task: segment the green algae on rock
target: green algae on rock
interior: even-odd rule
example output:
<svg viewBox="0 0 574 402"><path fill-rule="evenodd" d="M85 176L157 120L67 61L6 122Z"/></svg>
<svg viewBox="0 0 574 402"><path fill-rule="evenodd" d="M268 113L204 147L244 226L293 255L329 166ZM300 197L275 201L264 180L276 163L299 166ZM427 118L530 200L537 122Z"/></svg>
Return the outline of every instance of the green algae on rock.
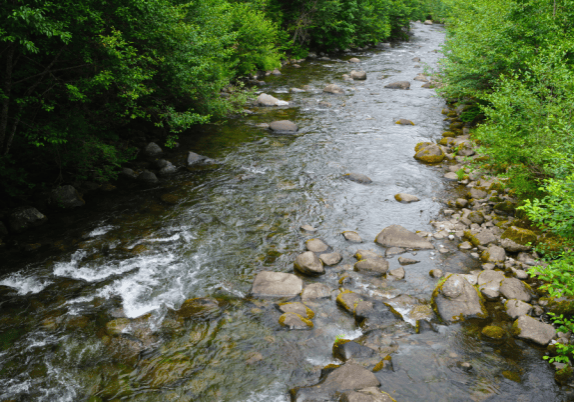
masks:
<svg viewBox="0 0 574 402"><path fill-rule="evenodd" d="M484 337L489 339L490 340L501 340L506 339L507 335L506 331L502 328L498 326L496 326L490 325L492 326L487 326L482 329L481 333Z"/></svg>
<svg viewBox="0 0 574 402"><path fill-rule="evenodd" d="M430 145L423 146L419 148L420 149L415 148L416 153L414 158L422 162L429 163L438 163L443 161L445 157L445 154L440 147L436 144L431 143Z"/></svg>
<svg viewBox="0 0 574 402"><path fill-rule="evenodd" d="M515 226L511 226L502 234L501 239L509 239L521 245L526 245L530 243L534 243L537 241L537 237L536 233L530 230L521 228Z"/></svg>

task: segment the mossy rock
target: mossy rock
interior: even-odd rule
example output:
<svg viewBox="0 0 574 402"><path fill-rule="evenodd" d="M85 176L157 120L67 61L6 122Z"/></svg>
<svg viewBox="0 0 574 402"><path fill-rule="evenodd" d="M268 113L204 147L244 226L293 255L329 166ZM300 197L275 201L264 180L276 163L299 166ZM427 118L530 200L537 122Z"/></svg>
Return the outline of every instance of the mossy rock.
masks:
<svg viewBox="0 0 574 402"><path fill-rule="evenodd" d="M125 328L126 328L130 325L131 321L127 318L117 318L119 319L112 320L106 323L105 328L106 326L106 332L111 336L117 336L121 334Z"/></svg>
<svg viewBox="0 0 574 402"><path fill-rule="evenodd" d="M548 303L545 307L547 311L558 315L563 314L569 316L574 314L574 299L569 299L564 297L560 298L549 297L545 297L540 299L548 302Z"/></svg>
<svg viewBox="0 0 574 402"><path fill-rule="evenodd" d="M439 141L439 145L448 146L449 146L453 143L453 139L450 137L444 137Z"/></svg>
<svg viewBox="0 0 574 402"><path fill-rule="evenodd" d="M462 122L452 122L449 127L451 131L453 130L462 129L464 127L464 123Z"/></svg>
<svg viewBox="0 0 574 402"><path fill-rule="evenodd" d="M283 327L288 327L294 329L311 329L315 326L312 321L298 314L294 313L285 313L280 316L279 320L279 324Z"/></svg>
<svg viewBox="0 0 574 402"><path fill-rule="evenodd" d="M445 155L438 145L434 144L432 144L425 146L421 147L415 154L414 158L422 162L429 163L439 163L443 161L445 157Z"/></svg>
<svg viewBox="0 0 574 402"><path fill-rule="evenodd" d="M443 110L442 108L441 114L449 115L447 114L451 111L448 109L444 108Z"/></svg>
<svg viewBox="0 0 574 402"><path fill-rule="evenodd" d="M516 204L510 201L507 200L502 202L495 205L494 208L495 210L504 212L508 213L512 213L514 212L516 208Z"/></svg>
<svg viewBox="0 0 574 402"><path fill-rule="evenodd" d="M472 245L476 247L479 245L480 245L480 241L475 237L470 230L465 230L464 232L464 236Z"/></svg>
<svg viewBox="0 0 574 402"><path fill-rule="evenodd" d="M431 145L433 145L433 143L431 142L420 142L415 145L415 152L417 152L424 147Z"/></svg>
<svg viewBox="0 0 574 402"><path fill-rule="evenodd" d="M486 155L482 155L484 156L480 156L474 159L477 162L484 162L489 160L490 158L490 156Z"/></svg>
<svg viewBox="0 0 574 402"><path fill-rule="evenodd" d="M456 117L458 116L456 112L457 111L451 111L447 113L447 116L450 117Z"/></svg>
<svg viewBox="0 0 574 402"><path fill-rule="evenodd" d="M195 317L204 318L220 311L219 303L215 299L211 298L195 298L193 299L189 299L185 301L177 312L176 312L179 317L186 318Z"/></svg>
<svg viewBox="0 0 574 402"><path fill-rule="evenodd" d="M376 364L372 371L377 372L385 370L392 370L392 358L390 355L386 355L380 362Z"/></svg>
<svg viewBox="0 0 574 402"><path fill-rule="evenodd" d="M561 385L565 385L569 382L572 377L574 373L574 372L571 366L567 366L562 369L555 372L555 379L557 383Z"/></svg>
<svg viewBox="0 0 574 402"><path fill-rule="evenodd" d="M519 383L521 382L521 377L519 373L511 371L504 371L503 370L502 375L509 380Z"/></svg>
<svg viewBox="0 0 574 402"><path fill-rule="evenodd" d="M486 338L489 340L493 340L498 341L505 339L507 335L506 331L502 328L497 326L487 326L482 329L481 334Z"/></svg>
<svg viewBox="0 0 574 402"><path fill-rule="evenodd" d="M357 304L364 300L360 296L354 292L346 290L338 294L336 300L337 304L338 304L346 310L354 314Z"/></svg>
<svg viewBox="0 0 574 402"><path fill-rule="evenodd" d="M453 132L451 131L447 131L442 133L442 137L447 138L453 138L457 135Z"/></svg>
<svg viewBox="0 0 574 402"><path fill-rule="evenodd" d="M521 228L515 226L511 226L502 234L501 239L509 239L520 245L534 244L537 240L537 235L532 231L527 229Z"/></svg>
<svg viewBox="0 0 574 402"><path fill-rule="evenodd" d="M512 326L511 331L512 335L516 337L516 336L520 335L521 331L521 330L518 325L518 320L515 320Z"/></svg>

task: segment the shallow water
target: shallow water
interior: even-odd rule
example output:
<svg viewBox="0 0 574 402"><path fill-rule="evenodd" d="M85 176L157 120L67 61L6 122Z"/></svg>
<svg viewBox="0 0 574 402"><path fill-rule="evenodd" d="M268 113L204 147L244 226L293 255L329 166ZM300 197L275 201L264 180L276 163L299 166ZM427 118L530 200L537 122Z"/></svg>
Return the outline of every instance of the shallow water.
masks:
<svg viewBox="0 0 574 402"><path fill-rule="evenodd" d="M444 128L443 100L411 79L426 68L435 68L444 34L442 27L415 24L412 40L389 49L341 56L340 60L304 62L301 70L286 66L281 77L268 77L265 92L293 103L285 108L253 108L256 114L205 127L182 140L182 151L170 159L181 163L186 149L217 159L220 163L205 169L185 170L151 188L128 185L108 200L75 212L23 239L36 242L38 237L63 236L57 252L54 247L10 261L0 283L0 400L35 401L288 401L290 388L317 383L322 366L336 362L331 349L336 337L355 339L362 335L353 318L328 300L307 304L316 312L313 331L282 331L277 321L280 314L274 301L245 298L257 272L264 270L292 272L292 263L308 238L319 237L345 257L343 261L320 278L304 278L306 284L322 281L337 290L341 276L350 276L344 287L379 298L410 294L417 299L394 308L404 316L416 305L427 305L437 281L427 275L435 267L454 273L467 273L480 267L469 255L457 251L455 242L442 242L451 252L442 256L431 250L416 253L419 264L406 266L406 281L388 282L353 274L349 269L356 249L378 249L373 240L384 227L397 223L411 230L431 231L430 220L439 217L444 206L440 201L457 189L442 179L443 169L418 163L412 156L417 142L439 139ZM515 340L496 346L480 340L477 329L493 321L510 326L493 304L489 321L438 327L438 333L415 334L410 318L396 325L392 340L399 350L392 355L394 371L377 374L384 389L399 401L562 401L567 401L572 393L555 385L551 368L541 358L544 351ZM202 320L178 322L171 313L188 298L217 296L222 310ZM254 126L258 123L286 119L294 121L301 127L297 136L276 136ZM124 316L132 320L121 337L111 338L105 334L105 323ZM345 82L339 78L354 68L366 70L368 81ZM341 178L351 171L368 175L374 182L364 186ZM397 192L416 194L422 202L404 205L393 200ZM340 236L343 230L356 230L366 242L353 245ZM385 84L401 80L412 81L410 91L383 89ZM348 94L338 96L321 93L328 83L338 83ZM166 193L178 197L177 206L166 205L158 198ZM304 223L318 228L317 234L307 236L298 229ZM310 85L307 93L289 94L289 88ZM467 373L457 366L460 361L470 362L474 368ZM400 117L412 120L416 126L394 125ZM360 65L339 62L354 56L363 59ZM399 267L396 257L390 259L391 269Z"/></svg>

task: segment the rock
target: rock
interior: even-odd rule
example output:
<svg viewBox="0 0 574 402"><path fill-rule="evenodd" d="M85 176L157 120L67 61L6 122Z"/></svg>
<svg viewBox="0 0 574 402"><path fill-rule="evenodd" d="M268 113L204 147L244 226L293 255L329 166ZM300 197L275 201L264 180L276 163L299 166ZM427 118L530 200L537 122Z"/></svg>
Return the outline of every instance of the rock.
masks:
<svg viewBox="0 0 574 402"><path fill-rule="evenodd" d="M388 278L399 280L401 280L405 278L405 271L403 267L401 267L394 270L389 271L388 274Z"/></svg>
<svg viewBox="0 0 574 402"><path fill-rule="evenodd" d="M356 391L348 391L342 394L341 399L340 397L339 402L395 402L397 401L387 393L378 388L372 387L371 388L367 388Z"/></svg>
<svg viewBox="0 0 574 402"><path fill-rule="evenodd" d="M193 166L191 165L202 163L206 158L206 157L190 151L188 154L187 161L186 159L187 166Z"/></svg>
<svg viewBox="0 0 574 402"><path fill-rule="evenodd" d="M484 191L479 189L473 188L468 192L467 197L471 199L482 199L486 198L488 194Z"/></svg>
<svg viewBox="0 0 574 402"><path fill-rule="evenodd" d="M418 57L415 57L411 60L414 62L419 62L422 60Z"/></svg>
<svg viewBox="0 0 574 402"><path fill-rule="evenodd" d="M420 73L413 79L417 81L427 82L429 81L427 77L424 74Z"/></svg>
<svg viewBox="0 0 574 402"><path fill-rule="evenodd" d="M477 282L479 286L479 290L484 297L488 300L497 300L500 296L500 290L501 282L506 278L502 272L490 270L486 270L481 272L478 276Z"/></svg>
<svg viewBox="0 0 574 402"><path fill-rule="evenodd" d="M368 184L373 183L371 179L365 175L356 173L347 173L349 174L344 174L343 177L349 180L359 183L364 184Z"/></svg>
<svg viewBox="0 0 574 402"><path fill-rule="evenodd" d="M507 278L501 283L500 291L503 296L508 299L516 299L525 302L529 302L532 298L531 294L529 290L523 282L516 278Z"/></svg>
<svg viewBox="0 0 574 402"><path fill-rule="evenodd" d="M441 278L443 275L443 271L439 269L434 269L430 271L429 270L429 275L433 278Z"/></svg>
<svg viewBox="0 0 574 402"><path fill-rule="evenodd" d="M399 119L399 120L395 122L395 124L404 125L410 125L414 126L415 124L411 120L403 119Z"/></svg>
<svg viewBox="0 0 574 402"><path fill-rule="evenodd" d="M127 318L119 318L110 321L106 323L106 332L111 336L117 336L121 335L126 328L130 325L131 321Z"/></svg>
<svg viewBox="0 0 574 402"><path fill-rule="evenodd" d="M132 180L137 178L137 175L132 169L128 168L122 168L122 169L119 174L121 177Z"/></svg>
<svg viewBox="0 0 574 402"><path fill-rule="evenodd" d="M358 261L354 266L354 270L358 272L366 275L375 276L382 276L388 271L389 265L388 261L382 258L369 258L362 260Z"/></svg>
<svg viewBox="0 0 574 402"><path fill-rule="evenodd" d="M328 84L323 90L323 92L327 93L338 94L345 94L345 93L338 85L334 84Z"/></svg>
<svg viewBox="0 0 574 402"><path fill-rule="evenodd" d="M315 316L314 312L302 303L298 302L292 302L288 303L283 303L279 305L279 309L284 313L293 313L297 314L302 317L307 319L311 319Z"/></svg>
<svg viewBox="0 0 574 402"><path fill-rule="evenodd" d="M460 198L455 201L455 205L459 208L464 208L468 205L468 201L466 199Z"/></svg>
<svg viewBox="0 0 574 402"><path fill-rule="evenodd" d="M421 88L433 88L435 87L434 84L429 82L430 83L426 83L422 85L421 84Z"/></svg>
<svg viewBox="0 0 574 402"><path fill-rule="evenodd" d="M430 144L420 148L415 154L414 158L420 161L428 163L439 163L445 158L445 154L439 146L435 144Z"/></svg>
<svg viewBox="0 0 574 402"><path fill-rule="evenodd" d="M487 326L482 329L481 333L482 333L483 337L488 338L486 339L497 341L505 339L507 335L506 331L502 328L498 326Z"/></svg>
<svg viewBox="0 0 574 402"><path fill-rule="evenodd" d="M471 242L475 246L487 246L490 244L497 242L498 238L491 230L485 229L473 235L471 231L465 231L464 234Z"/></svg>
<svg viewBox="0 0 574 402"><path fill-rule="evenodd" d="M295 270L303 274L308 275L321 275L325 273L322 261L311 251L306 252L301 254L295 259L294 266Z"/></svg>
<svg viewBox="0 0 574 402"><path fill-rule="evenodd" d="M192 299L187 299L176 312L177 315L182 318L193 318L191 317L205 318L217 313L221 311L219 304L216 299L212 298L194 298Z"/></svg>
<svg viewBox="0 0 574 402"><path fill-rule="evenodd" d="M501 263L505 261L506 257L506 253L504 249L498 246L490 244L487 249L482 252L481 258L484 263Z"/></svg>
<svg viewBox="0 0 574 402"><path fill-rule="evenodd" d="M362 243L362 239L358 233L353 231L346 231L342 233L346 240L357 243Z"/></svg>
<svg viewBox="0 0 574 402"><path fill-rule="evenodd" d="M290 92L293 93L302 93L307 92L303 89L297 88L290 88ZM295 65L294 66L295 68Z"/></svg>
<svg viewBox="0 0 574 402"><path fill-rule="evenodd" d="M350 77L355 80L365 80L367 79L367 75L365 71L358 71L354 70L350 72Z"/></svg>
<svg viewBox="0 0 574 402"><path fill-rule="evenodd" d="M443 321L450 323L457 322L469 318L485 318L487 314L477 291L462 275L450 274L443 284L439 284L433 293L432 300L437 310Z"/></svg>
<svg viewBox="0 0 574 402"><path fill-rule="evenodd" d="M408 90L410 87L410 82L406 81L400 81L396 82L385 85L385 88L391 89L395 89Z"/></svg>
<svg viewBox="0 0 574 402"><path fill-rule="evenodd" d="M516 278L521 280L525 280L529 278L530 276L526 271L517 269L513 271Z"/></svg>
<svg viewBox="0 0 574 402"><path fill-rule="evenodd" d="M332 266L338 264L342 259L343 258L341 254L337 252L332 252L334 253L322 254L319 256L320 260L327 266Z"/></svg>
<svg viewBox="0 0 574 402"><path fill-rule="evenodd" d="M162 175L166 175L175 173L177 171L177 167L170 162L169 161L165 161L168 162L160 169L159 174Z"/></svg>
<svg viewBox="0 0 574 402"><path fill-rule="evenodd" d="M398 262L402 265L410 265L419 263L420 261L408 258L403 257L399 257L398 260Z"/></svg>
<svg viewBox="0 0 574 402"><path fill-rule="evenodd" d="M359 344L353 341L342 340L334 342L336 343L333 346L333 353L334 357L341 360L345 362L353 358L368 358L373 357L377 354L375 350L365 346Z"/></svg>
<svg viewBox="0 0 574 402"><path fill-rule="evenodd" d="M276 68L277 69L275 69L270 73L273 75L281 75L281 74L280 70Z"/></svg>
<svg viewBox="0 0 574 402"><path fill-rule="evenodd" d="M481 224L485 221L483 213L480 211L474 211L468 214L468 219L473 223Z"/></svg>
<svg viewBox="0 0 574 402"><path fill-rule="evenodd" d="M20 207L11 212L8 218L8 223L11 230L17 233L20 233L30 228L39 226L43 224L47 221L47 217L41 213L35 208L31 207Z"/></svg>
<svg viewBox="0 0 574 402"><path fill-rule="evenodd" d="M261 353L257 352L253 352L248 355L249 357L246 359L245 364L250 365L254 364L264 359L263 355Z"/></svg>
<svg viewBox="0 0 574 402"><path fill-rule="evenodd" d="M473 247L473 245L469 242L463 242L457 247L461 250L471 250Z"/></svg>
<svg viewBox="0 0 574 402"><path fill-rule="evenodd" d="M300 229L308 232L313 233L317 231L318 230L310 225L305 224L300 226Z"/></svg>
<svg viewBox="0 0 574 402"><path fill-rule="evenodd" d="M352 58L348 60L349 62L354 63L360 63L361 61L357 58Z"/></svg>
<svg viewBox="0 0 574 402"><path fill-rule="evenodd" d="M258 96L258 97L256 101L257 104L261 106L286 106L290 104L288 103L290 102L282 101L270 95L263 93Z"/></svg>
<svg viewBox="0 0 574 402"><path fill-rule="evenodd" d="M449 172L445 174L444 177L445 178L452 181L458 181L459 179L457 174L453 172Z"/></svg>
<svg viewBox="0 0 574 402"><path fill-rule="evenodd" d="M385 255L387 257L392 257L392 256L401 254L407 251L403 248L397 247L391 247L386 250Z"/></svg>
<svg viewBox="0 0 574 402"><path fill-rule="evenodd" d="M531 305L520 300L511 299L506 301L504 305L506 312L512 319L516 319L524 315L529 315L532 310L532 305Z"/></svg>
<svg viewBox="0 0 574 402"><path fill-rule="evenodd" d="M510 239L506 238L505 239L501 239L500 244L506 251L514 253L515 252L521 252L530 251L532 248L532 246L528 246L519 244Z"/></svg>
<svg viewBox="0 0 574 402"><path fill-rule="evenodd" d="M279 324L282 326L292 330L301 330L312 329L314 325L313 325L312 321L303 317L298 314L294 313L285 313L280 316L279 320Z"/></svg>
<svg viewBox="0 0 574 402"><path fill-rule="evenodd" d="M376 253L371 250L358 250L354 255L357 260L361 260L369 258L383 258L383 256Z"/></svg>
<svg viewBox="0 0 574 402"><path fill-rule="evenodd" d="M394 196L394 197L396 201L404 203L408 203L417 202L421 200L417 197L416 196L404 193L399 193Z"/></svg>
<svg viewBox="0 0 574 402"><path fill-rule="evenodd" d="M520 228L515 226L511 226L502 234L501 239L508 239L520 245L524 246L535 243L537 240L537 236L533 231L526 229ZM521 251L528 251L526 250L518 250Z"/></svg>
<svg viewBox="0 0 574 402"><path fill-rule="evenodd" d="M433 25L433 21L431 20L425 20L424 23L424 25Z"/></svg>
<svg viewBox="0 0 574 402"><path fill-rule="evenodd" d="M359 303L364 302L363 298L358 294L351 291L343 291L337 296L336 301L339 305L349 312L349 313L354 314L356 308Z"/></svg>
<svg viewBox="0 0 574 402"><path fill-rule="evenodd" d="M275 132L294 133L298 131L298 126L292 122L287 120L282 120L280 121L275 121L269 124L269 128L273 131Z"/></svg>
<svg viewBox="0 0 574 402"><path fill-rule="evenodd" d="M329 247L329 246L319 239L310 239L305 242L305 243L307 250L313 252L318 253L326 251Z"/></svg>
<svg viewBox="0 0 574 402"><path fill-rule="evenodd" d="M160 146L153 142L150 142L145 148L143 153L147 156L151 157L155 157L162 154L163 152Z"/></svg>
<svg viewBox="0 0 574 402"><path fill-rule="evenodd" d="M157 177L154 173L147 171L143 171L137 178L137 180L143 182L147 184L153 184L158 182L159 181Z"/></svg>
<svg viewBox="0 0 574 402"><path fill-rule="evenodd" d="M513 332L516 337L534 342L545 347L553 339L556 334L556 331L552 325L540 322L533 318L526 315L522 315L513 323Z"/></svg>
<svg viewBox="0 0 574 402"><path fill-rule="evenodd" d="M70 208L84 206L85 202L77 191L73 186L69 185L65 185L51 191L50 198L51 203L58 206L62 208Z"/></svg>
<svg viewBox="0 0 574 402"><path fill-rule="evenodd" d="M433 245L429 242L416 234L411 232L399 225L391 225L380 232L377 236L375 242L384 247L401 247L415 249L434 249Z"/></svg>
<svg viewBox="0 0 574 402"><path fill-rule="evenodd" d="M327 298L331 298L331 288L324 284L320 283L315 283L307 286L303 289L303 292L301 297L304 302L319 299Z"/></svg>
<svg viewBox="0 0 574 402"><path fill-rule="evenodd" d="M303 289L303 281L295 275L286 273L266 271L258 273L253 283L250 293L252 297L286 297L288 298L297 296Z"/></svg>

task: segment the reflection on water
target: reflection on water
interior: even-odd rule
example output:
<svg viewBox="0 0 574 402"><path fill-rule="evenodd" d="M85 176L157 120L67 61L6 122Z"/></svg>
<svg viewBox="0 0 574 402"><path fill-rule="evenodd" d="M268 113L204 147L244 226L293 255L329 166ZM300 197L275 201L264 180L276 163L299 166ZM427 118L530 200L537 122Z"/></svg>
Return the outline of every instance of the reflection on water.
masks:
<svg viewBox="0 0 574 402"><path fill-rule="evenodd" d="M375 249L374 237L385 226L398 223L411 230L430 230L429 220L441 212L440 198L450 190L437 168L421 165L412 158L415 143L441 137L444 102L415 80L410 91L383 89L391 81L410 80L421 71L411 59L420 56L423 65L435 66L444 33L441 28L416 25L414 39L389 50L356 54L368 76L368 81L343 82L341 75L358 66L345 63L309 61L300 69L285 67L282 77L269 77L266 92L293 103L289 108L253 108L256 114L205 127L183 140L182 153L173 157L174 162L182 162L187 148L216 159L220 163L200 169L183 170L156 188L121 187L114 202L89 212L77 211L77 221L53 230L67 232L60 254L25 256L0 278L0 399L24 401L287 401L289 388L317 383L322 366L336 362L331 351L335 338L355 339L364 335L353 319L328 298L306 303L316 314L313 331L283 331L278 324L279 311L274 301L245 299L255 274L263 270L292 272L292 262L309 237L298 229L303 223L319 228L316 234L345 258L318 280L305 278L305 283L322 282L335 291L340 285L381 300L405 294L417 297L416 303L427 305L437 281L428 277L428 270L439 267L455 273L475 270L477 262L458 252L453 243L443 242L453 252L441 257L430 251L417 252L418 264L406 267L406 281L387 282L352 273L353 255L358 249ZM387 335L399 349L393 356L394 371L378 374L384 389L400 401L439 401L564 401L568 394L554 384L549 366L540 359L541 351L512 340L502 345L485 344L473 323L439 328L439 332L416 334L413 327L403 322ZM208 316L183 321L174 312L187 298L214 297L219 308ZM254 125L281 119L295 120L301 129L297 136L275 136ZM365 173L374 183L364 185L341 179L346 172ZM415 194L423 201L406 205L395 202L393 195L399 192ZM341 236L343 230L356 230L366 242L352 245ZM322 93L323 86L337 82L348 94L337 96ZM407 318L415 304L396 306L396 311ZM393 124L401 117L416 122L414 127ZM291 94L289 88L310 85L308 92ZM472 363L472 371L461 370L460 361ZM399 267L396 257L390 259L391 269ZM502 320L493 309L493 320Z"/></svg>

